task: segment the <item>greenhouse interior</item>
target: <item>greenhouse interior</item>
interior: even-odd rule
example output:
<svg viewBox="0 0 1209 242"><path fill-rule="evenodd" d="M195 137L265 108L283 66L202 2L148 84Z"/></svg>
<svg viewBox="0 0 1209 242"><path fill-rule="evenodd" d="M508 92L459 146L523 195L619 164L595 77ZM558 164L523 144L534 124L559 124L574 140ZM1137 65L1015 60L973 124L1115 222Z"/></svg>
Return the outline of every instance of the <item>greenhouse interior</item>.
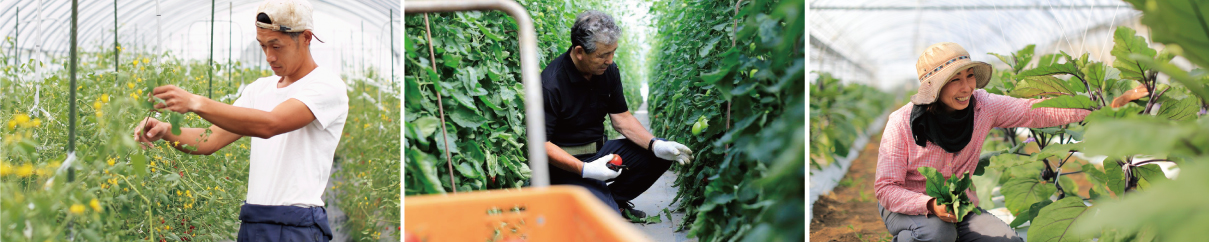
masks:
<svg viewBox="0 0 1209 242"><path fill-rule="evenodd" d="M809 4L809 69L810 143L808 223L810 241L900 241L931 236L950 241L971 241L989 237L1005 237L1013 241L1193 241L1209 224L1209 214L1196 206L1209 201L1204 173L1209 172L1209 118L1205 118L1209 97L1209 21L1209 2L1192 0L930 1L840 1L812 0ZM935 221L913 228L910 221Z"/></svg>
<svg viewBox="0 0 1209 242"><path fill-rule="evenodd" d="M156 111L148 100L153 88L173 85L190 93L226 104L236 102L243 90L259 78L275 76L257 39L257 11L263 0L186 1L182 0L124 0L102 1L50 0L17 0L0 3L0 25L3 73L0 81L0 115L4 123L2 141L0 241L235 241L240 227L240 208L249 192L249 156L252 138L237 140L209 155L190 155L173 149L176 144L161 141L140 149L133 135L140 122L153 118L172 122L172 128L210 128L211 123L197 114ZM339 76L346 88L348 111L334 154L320 204L326 211L333 241L399 241L400 213L400 90L397 84L402 76L402 47L395 33L402 33L401 2L385 0L347 1L310 1L311 34L323 43L311 41L310 52L316 66Z"/></svg>

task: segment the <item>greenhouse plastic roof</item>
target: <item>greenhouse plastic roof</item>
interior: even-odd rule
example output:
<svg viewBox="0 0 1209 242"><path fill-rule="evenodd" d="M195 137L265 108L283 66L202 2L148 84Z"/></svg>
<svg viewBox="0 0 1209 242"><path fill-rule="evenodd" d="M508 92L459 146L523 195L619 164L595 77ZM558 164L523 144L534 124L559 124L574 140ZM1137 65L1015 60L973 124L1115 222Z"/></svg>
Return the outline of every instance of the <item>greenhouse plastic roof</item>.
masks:
<svg viewBox="0 0 1209 242"><path fill-rule="evenodd" d="M924 48L937 42L956 42L968 50L974 60L990 63L1000 68L1007 68L1002 62L987 53L1009 54L1030 44L1037 44L1036 51L1040 53L1052 53L1061 50L1074 55L1089 53L1092 58L1111 58L1112 29L1122 25L1138 28L1137 19L1141 13L1124 1L1099 0L1051 1L1029 0L981 1L906 1L884 0L863 1L841 0L819 0L809 2L809 17L811 41L811 70L834 71L872 71L873 80L852 80L885 88L900 88L904 84L917 85L915 62ZM821 64L816 55L819 47L828 47L856 64L854 68L835 69L826 67L831 62L843 62L837 58L825 58Z"/></svg>
<svg viewBox="0 0 1209 242"><path fill-rule="evenodd" d="M357 1L309 0L314 8L315 34L327 43L314 43L311 47L317 61L336 61L363 58L371 65L388 65L390 42L388 21L393 10L395 32L401 33L401 14L400 2L395 0L365 0ZM162 16L156 21L157 0L121 0L117 2L118 37L125 49L153 48L156 44L157 28L161 31L159 37L164 49L195 59L205 59L209 57L212 2L193 0L160 0L157 5ZM4 2L0 9L0 33L8 37L18 36L18 47L23 51L32 51L38 48L56 54L65 55L70 47L71 0L19 0ZM254 12L262 0L214 0L214 61L226 60L229 42L233 42L235 58L247 62L255 61L263 62L258 45L255 41ZM113 48L115 0L91 0L78 2L78 46L87 51L95 51L98 47ZM9 44L4 44L5 53L11 52ZM20 21L19 33L13 30Z"/></svg>

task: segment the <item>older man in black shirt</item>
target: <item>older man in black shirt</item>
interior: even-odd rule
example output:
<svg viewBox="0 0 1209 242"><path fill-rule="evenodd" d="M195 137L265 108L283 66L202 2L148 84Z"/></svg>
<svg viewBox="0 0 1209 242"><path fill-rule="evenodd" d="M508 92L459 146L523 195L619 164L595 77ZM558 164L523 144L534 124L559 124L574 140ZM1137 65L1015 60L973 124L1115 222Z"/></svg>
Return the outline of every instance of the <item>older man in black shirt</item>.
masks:
<svg viewBox="0 0 1209 242"><path fill-rule="evenodd" d="M546 146L551 166L550 173L552 184L571 184L585 187L611 207L638 217L646 217L645 213L634 209L630 201L648 189L670 166L672 160L684 165L692 160L692 150L676 142L655 138L628 110L624 96L618 67L612 62L620 31L611 17L598 11L590 10L578 15L571 31L572 46L563 54L554 59L542 72L543 91L548 139ZM606 140L603 123L606 114L611 118L614 129L621 133L626 139ZM615 156L620 156L627 169L614 171L605 164Z"/></svg>

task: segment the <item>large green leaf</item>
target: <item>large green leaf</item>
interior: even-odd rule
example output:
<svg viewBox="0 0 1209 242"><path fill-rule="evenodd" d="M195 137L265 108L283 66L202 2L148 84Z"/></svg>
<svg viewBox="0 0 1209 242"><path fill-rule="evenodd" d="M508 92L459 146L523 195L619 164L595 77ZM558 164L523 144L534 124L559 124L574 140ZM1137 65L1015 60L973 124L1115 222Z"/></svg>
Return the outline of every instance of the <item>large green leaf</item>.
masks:
<svg viewBox="0 0 1209 242"><path fill-rule="evenodd" d="M1135 117L1135 118L1115 120L1101 120L1097 122L1088 124L1084 142L1084 148L1083 152L1092 155L1106 155L1110 157L1120 157L1139 154L1154 155L1164 155L1176 145L1180 145L1180 140L1176 137L1181 137L1194 131L1189 125L1173 123L1152 117Z"/></svg>
<svg viewBox="0 0 1209 242"><path fill-rule="evenodd" d="M1170 45L1178 45L1184 49L1183 56L1196 65L1204 67L1209 66L1209 19L1209 4L1198 0L1136 0L1130 1L1134 8L1143 12L1141 22L1149 27L1153 41Z"/></svg>
<svg viewBox="0 0 1209 242"><path fill-rule="evenodd" d="M1092 235L1105 229L1116 229L1118 233L1131 234L1138 234L1142 237L1146 237L1150 228L1165 241L1199 241L1203 239L1205 228L1209 227L1209 212L1204 209L1205 204L1209 204L1209 189L1204 185L1209 183L1209 165L1202 163L1187 163L1181 169L1180 179L1157 183L1149 189L1130 194L1119 200L1109 200L1095 205L1100 209L1091 218L1080 221L1076 226L1076 232L1087 235ZM1034 232L1030 231L1030 239Z"/></svg>
<svg viewBox="0 0 1209 242"><path fill-rule="evenodd" d="M1074 224L1084 221L1088 216L1094 212L1085 205L1082 199L1076 196L1068 196L1068 197L1057 201L1041 209L1030 227L1028 235L1029 241L1059 242L1064 241L1087 241L1091 239L1090 236L1073 231Z"/></svg>
<svg viewBox="0 0 1209 242"><path fill-rule="evenodd" d="M464 128L476 128L483 124L487 122L486 118L479 115L468 109L462 108L456 108L450 113L450 117L455 123Z"/></svg>
<svg viewBox="0 0 1209 242"><path fill-rule="evenodd" d="M1088 96L1060 96L1048 99L1033 105L1032 108L1042 108L1044 107L1061 108L1094 109L1099 105L1096 102L1092 101Z"/></svg>
<svg viewBox="0 0 1209 242"><path fill-rule="evenodd" d="M1121 77L1134 80L1140 80L1144 78L1145 71L1150 70L1150 66L1134 60L1129 57L1132 54L1139 54L1148 58L1152 58L1158 53L1147 45L1149 44L1142 36L1137 36L1135 31L1129 27L1119 26L1114 33L1114 46L1110 53L1117 59L1113 62L1113 66L1121 71Z"/></svg>
<svg viewBox="0 0 1209 242"><path fill-rule="evenodd" d="M1020 71L1019 76L1044 76L1058 74L1064 74L1081 75L1077 66L1071 60L1072 58L1064 53L1045 55L1040 58L1036 68Z"/></svg>
<svg viewBox="0 0 1209 242"><path fill-rule="evenodd" d="M1174 101L1163 102L1157 114L1160 117L1172 120L1180 121L1198 118L1197 115L1201 108L1201 101L1194 97L1190 97Z"/></svg>
<svg viewBox="0 0 1209 242"><path fill-rule="evenodd" d="M1026 222L1032 221L1042 209L1049 205L1053 203L1053 201L1047 199L1030 205L1028 210L1023 211L1016 215L1015 219L1008 225L1011 227L1016 228L1022 225Z"/></svg>
<svg viewBox="0 0 1209 242"><path fill-rule="evenodd" d="M1001 192L1005 197L1005 206L1014 214L1018 214L1026 209L1032 204L1044 200L1048 200L1050 196L1054 194L1057 189L1051 184L1046 183L1035 177L1029 178L1021 177L1012 178L1001 187Z"/></svg>
<svg viewBox="0 0 1209 242"><path fill-rule="evenodd" d="M950 196L946 196L949 190L948 184L941 173L934 168L930 167L920 167L916 170L926 177L926 191L927 195L937 198L939 203L950 202Z"/></svg>
<svg viewBox="0 0 1209 242"><path fill-rule="evenodd" d="M427 137L437 130L439 124L440 124L438 119L434 117L428 116L424 116L426 117L421 117L415 120L410 122L410 124L418 128L419 133L420 137L418 138L423 138Z"/></svg>
<svg viewBox="0 0 1209 242"><path fill-rule="evenodd" d="M1050 76L1029 76L1017 83L1016 89L1012 91L1011 96L1029 98L1039 96L1073 95L1075 92L1067 88L1066 81Z"/></svg>

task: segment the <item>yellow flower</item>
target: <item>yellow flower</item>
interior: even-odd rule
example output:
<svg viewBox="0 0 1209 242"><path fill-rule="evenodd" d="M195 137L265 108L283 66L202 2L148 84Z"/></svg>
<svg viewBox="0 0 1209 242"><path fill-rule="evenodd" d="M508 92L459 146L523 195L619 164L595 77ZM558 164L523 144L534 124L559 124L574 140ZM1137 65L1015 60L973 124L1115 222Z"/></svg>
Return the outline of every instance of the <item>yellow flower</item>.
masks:
<svg viewBox="0 0 1209 242"><path fill-rule="evenodd" d="M185 195L190 198L194 197L191 194L191 190L186 190Z"/></svg>
<svg viewBox="0 0 1209 242"><path fill-rule="evenodd" d="M13 173L12 168L13 167L6 162L4 163L0 163L0 176L6 176Z"/></svg>
<svg viewBox="0 0 1209 242"><path fill-rule="evenodd" d="M156 172L156 168L151 168L151 172L154 172L152 173Z"/></svg>
<svg viewBox="0 0 1209 242"><path fill-rule="evenodd" d="M15 172L17 176L22 177L27 177L34 173L34 169L32 165L33 164L27 163L19 167Z"/></svg>
<svg viewBox="0 0 1209 242"><path fill-rule="evenodd" d="M176 191L176 192L178 196L180 196L184 194L179 190Z"/></svg>
<svg viewBox="0 0 1209 242"><path fill-rule="evenodd" d="M101 97L102 102L107 103L110 101L109 95L107 94L103 94Z"/></svg>
<svg viewBox="0 0 1209 242"><path fill-rule="evenodd" d="M15 120L10 120L8 123L8 129L14 129L16 126L17 125Z"/></svg>
<svg viewBox="0 0 1209 242"><path fill-rule="evenodd" d="M39 176L46 176L50 174L51 174L52 171L49 168L45 167L41 167L43 168L39 168L35 169L35 174L37 174Z"/></svg>
<svg viewBox="0 0 1209 242"><path fill-rule="evenodd" d="M112 158L112 157L108 159L107 162L108 165L111 166L115 165L115 158Z"/></svg>
<svg viewBox="0 0 1209 242"><path fill-rule="evenodd" d="M30 117L28 115L18 113L20 114L15 115L14 119L18 125L23 125L29 122L30 121Z"/></svg>
<svg viewBox="0 0 1209 242"><path fill-rule="evenodd" d="M98 200L94 198L94 199L91 200L89 204L93 209L93 210L97 212L101 212L102 211L102 207L100 205Z"/></svg>
<svg viewBox="0 0 1209 242"><path fill-rule="evenodd" d="M139 60L137 59L136 58L133 62L133 65L137 66L139 64Z"/></svg>
<svg viewBox="0 0 1209 242"><path fill-rule="evenodd" d="M143 66L141 66L139 67L141 71L145 71L145 67Z"/></svg>
<svg viewBox="0 0 1209 242"><path fill-rule="evenodd" d="M83 205L79 204L72 204L74 205L70 206L70 212L74 214L82 214L85 212L85 208Z"/></svg>
<svg viewBox="0 0 1209 242"><path fill-rule="evenodd" d="M102 108L102 102L99 100L95 101L94 101L93 105L94 109L99 110Z"/></svg>
<svg viewBox="0 0 1209 242"><path fill-rule="evenodd" d="M132 83L128 82L127 86L129 87L127 88L134 88L134 83Z"/></svg>
<svg viewBox="0 0 1209 242"><path fill-rule="evenodd" d="M369 128L370 125L367 123L363 125L363 128Z"/></svg>
<svg viewBox="0 0 1209 242"><path fill-rule="evenodd" d="M144 80L140 77L139 77L137 78L136 79L137 82L141 82Z"/></svg>
<svg viewBox="0 0 1209 242"><path fill-rule="evenodd" d="M103 112L102 111L98 111L94 114L99 118L103 116Z"/></svg>
<svg viewBox="0 0 1209 242"><path fill-rule="evenodd" d="M174 146L179 146L180 144L180 142L178 141L174 141Z"/></svg>
<svg viewBox="0 0 1209 242"><path fill-rule="evenodd" d="M41 123L41 120L36 118L32 120L34 121L29 122L25 127L39 127Z"/></svg>
<svg viewBox="0 0 1209 242"><path fill-rule="evenodd" d="M143 63L150 63L150 62L148 58L143 58Z"/></svg>
<svg viewBox="0 0 1209 242"><path fill-rule="evenodd" d="M123 192L128 192L128 188L123 188Z"/></svg>

